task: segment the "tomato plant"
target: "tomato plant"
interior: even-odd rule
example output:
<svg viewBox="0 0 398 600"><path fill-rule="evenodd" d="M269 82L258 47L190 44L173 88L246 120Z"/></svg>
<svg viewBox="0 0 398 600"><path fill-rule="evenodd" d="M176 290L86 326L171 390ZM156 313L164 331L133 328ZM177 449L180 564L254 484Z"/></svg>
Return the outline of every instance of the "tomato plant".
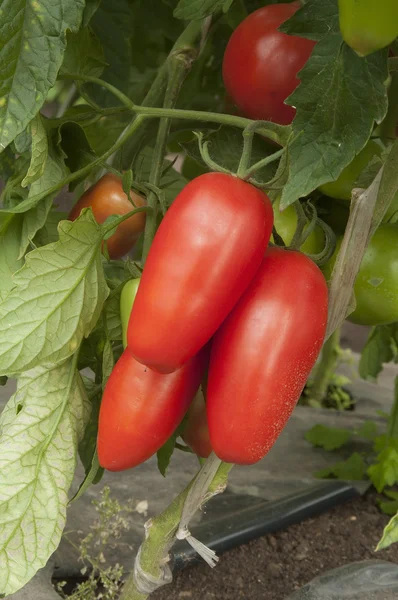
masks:
<svg viewBox="0 0 398 600"><path fill-rule="evenodd" d="M124 215L145 204L144 198L135 192L130 191L130 201L123 189L121 179L112 173L108 173L102 177L99 181L88 189L79 199L72 209L69 215L69 219L73 221L79 216L83 208L90 207L97 222L102 223L112 215ZM115 232L107 241L107 246L110 257L114 259L119 258L123 256L132 249L140 234L143 232L145 224L145 212L140 212L119 224Z"/></svg>
<svg viewBox="0 0 398 600"><path fill-rule="evenodd" d="M288 420L320 351L325 333L327 318L328 292L323 274L311 260L300 253L274 248L268 250L257 274L239 302L215 335L212 345L207 393L207 411L211 444L215 452L222 460L239 464L252 464L262 459L272 446ZM295 281L293 295L291 284Z"/></svg>
<svg viewBox="0 0 398 600"><path fill-rule="evenodd" d="M387 46L393 42L398 35L398 6L395 0L355 0L339 0L339 9L340 29L345 42L361 56L365 56Z"/></svg>
<svg viewBox="0 0 398 600"><path fill-rule="evenodd" d="M361 325L370 325L374 326L398 321L398 261L396 252L398 241L398 225L385 223L378 228L372 238L363 258L359 272L355 282L354 289L356 304L355 311L348 316L348 320ZM343 238L339 237L334 255L324 269L326 277L330 277Z"/></svg>
<svg viewBox="0 0 398 600"><path fill-rule="evenodd" d="M208 173L193 179L180 193L168 211L156 234L147 259L128 326L128 348L139 361L161 372L171 372L181 366L208 341L247 287L260 264L271 233L273 219L271 203L265 194L253 186L229 175L218 173Z"/></svg>
<svg viewBox="0 0 398 600"><path fill-rule="evenodd" d="M102 399L98 427L98 454L100 465L111 471L118 471L135 467L157 452L173 433L181 421L190 403L198 389L206 362L206 353L200 353L189 361L180 369L170 374L165 375L157 373L136 361L127 348L115 366L107 382Z"/></svg>
<svg viewBox="0 0 398 600"><path fill-rule="evenodd" d="M306 62L314 46L314 42L295 36L290 36L278 31L278 27L298 10L299 4L295 2L290 4L272 4L259 9L248 16L234 31L228 43L223 60L223 76L226 89L242 113L253 119L262 119L288 125L293 119L295 114L294 108L285 104L285 100L299 84L298 73Z"/></svg>
<svg viewBox="0 0 398 600"><path fill-rule="evenodd" d="M274 215L274 225L278 234L282 237L283 242L287 245L290 245L297 227L298 221L297 215L294 207L290 206L282 211L279 210L279 199L273 203ZM309 254L316 254L321 252L325 243L323 231L319 226L316 226L299 250Z"/></svg>

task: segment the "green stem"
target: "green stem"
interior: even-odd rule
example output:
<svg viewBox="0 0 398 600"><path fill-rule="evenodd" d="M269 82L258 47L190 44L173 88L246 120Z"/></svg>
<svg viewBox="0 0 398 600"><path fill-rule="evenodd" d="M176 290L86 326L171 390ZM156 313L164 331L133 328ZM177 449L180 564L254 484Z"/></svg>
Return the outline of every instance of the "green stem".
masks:
<svg viewBox="0 0 398 600"><path fill-rule="evenodd" d="M169 78L164 100L164 108L170 108L174 106L177 100L180 89L193 61L196 51L192 48L181 51L177 51L170 56L168 60L169 72ZM152 158L152 163L149 178L149 182L152 186L159 187L162 174L164 159L171 122L171 118L162 118L160 122L154 150ZM143 246L142 263L144 264L154 237L156 232L158 196L154 191L150 191L147 197L147 204L152 210L147 216L146 220Z"/></svg>
<svg viewBox="0 0 398 600"><path fill-rule="evenodd" d="M167 558L168 553L175 541L175 537L183 511L184 505L190 490L199 474L199 472L188 485L162 513L152 519L146 529L147 535L141 547L140 563L143 570L157 579L162 571L162 566ZM203 490L203 505L206 495L206 500L224 490L228 474L233 465L225 463L222 463L207 490ZM121 593L120 600L145 600L149 595L140 592L137 587L133 571L128 578Z"/></svg>
<svg viewBox="0 0 398 600"><path fill-rule="evenodd" d="M285 151L284 148L262 159L250 167L246 172L244 179L248 180L259 170L278 159L282 156Z"/></svg>
<svg viewBox="0 0 398 600"><path fill-rule="evenodd" d="M138 213L142 212L146 212L150 214L153 210L150 206L146 205L146 206L139 207L115 219L108 225L104 226L104 235L110 232L117 227L124 221L128 219Z"/></svg>
<svg viewBox="0 0 398 600"><path fill-rule="evenodd" d="M89 82L96 84L106 89L122 102L121 103L130 109L134 109L134 102L129 99L126 95L117 88L108 82L104 80L94 77L87 75L81 75L77 73L72 73L70 74L65 74L60 78L67 79L71 79L75 81L82 81L86 83Z"/></svg>
<svg viewBox="0 0 398 600"><path fill-rule="evenodd" d="M310 391L312 393L310 398L316 406L322 406L323 401L327 394L328 387L335 372L341 356L340 341L341 328L339 326L331 335L324 344L322 351L321 358L316 368Z"/></svg>
<svg viewBox="0 0 398 600"><path fill-rule="evenodd" d="M390 413L388 422L387 439L386 446L392 438L398 438L398 376L395 377L394 392L394 402Z"/></svg>

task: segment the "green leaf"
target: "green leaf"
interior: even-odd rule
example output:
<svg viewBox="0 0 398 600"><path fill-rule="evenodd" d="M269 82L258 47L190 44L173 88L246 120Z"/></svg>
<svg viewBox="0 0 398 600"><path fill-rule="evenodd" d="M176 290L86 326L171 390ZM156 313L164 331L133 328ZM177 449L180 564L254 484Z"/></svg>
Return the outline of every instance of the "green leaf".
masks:
<svg viewBox="0 0 398 600"><path fill-rule="evenodd" d="M100 252L102 237L102 228L95 222L90 209L85 209L81 216L74 222L62 221L59 228L60 237L59 241L33 251L26 256L26 265L14 275L14 288L0 304L0 374L16 374L50 360L55 363L60 362L75 352L84 337L87 337L97 321L108 292L104 277Z"/></svg>
<svg viewBox="0 0 398 600"><path fill-rule="evenodd" d="M333 428L318 424L311 428L305 435L306 440L315 446L321 447L329 451L335 450L340 448L348 442L352 436L352 432L348 430Z"/></svg>
<svg viewBox="0 0 398 600"><path fill-rule="evenodd" d="M228 4L226 0L179 0L178 4L174 12L174 16L179 19L188 20L198 20L210 15L224 8L224 6Z"/></svg>
<svg viewBox="0 0 398 600"><path fill-rule="evenodd" d="M112 0L112 2L102 2L93 16L90 23L103 48L106 62L109 66L103 72L102 79L109 82L123 92L129 94L130 77L133 63L133 59L130 38L132 34L133 26L132 9L128 0ZM114 96L107 91L97 86L87 86L92 97L101 104L113 106L115 102Z"/></svg>
<svg viewBox="0 0 398 600"><path fill-rule="evenodd" d="M98 38L90 28L84 27L76 33L69 33L67 37L67 45L62 66L60 72L61 77L65 74L73 74L86 75L96 77L100 77L107 64L101 44Z"/></svg>
<svg viewBox="0 0 398 600"><path fill-rule="evenodd" d="M0 590L7 595L16 592L43 566L59 544L65 523L68 490L73 480L78 442L82 436L89 412L89 406L83 384L71 358L61 365L41 367L25 372L19 379L17 390L3 410L0 420L0 485L1 489L0 514Z"/></svg>
<svg viewBox="0 0 398 600"><path fill-rule="evenodd" d="M105 304L105 312L106 324L108 336L110 341L118 341L122 340L122 328L120 314L120 295L122 287L121 285L117 293L114 290L111 295L107 300Z"/></svg>
<svg viewBox="0 0 398 600"><path fill-rule="evenodd" d="M0 7L2 22L0 49L0 63L5 66L0 73L0 151L4 149L27 125L36 115L43 104L50 88L54 85L66 46L66 30L77 31L81 22L84 6L84 0L64 0L57 2L50 0L31 1L23 0L0 0Z"/></svg>
<svg viewBox="0 0 398 600"><path fill-rule="evenodd" d="M341 172L364 146L369 138L375 122L381 122L387 112L387 51L376 52L365 58L361 58L343 42L335 18L327 30L315 36L318 42L305 66L299 73L301 83L287 100L287 104L296 107L297 113L292 125L295 136L289 148L289 177L282 194L281 207L286 207L299 198L307 195L323 183L337 179ZM288 21L283 25L283 32L303 34L303 19L307 21L309 26L323 20L326 30L326 18L330 18L333 8L337 15L337 1L328 3L321 0L310 0ZM311 33L305 37L315 37Z"/></svg>
<svg viewBox="0 0 398 600"><path fill-rule="evenodd" d="M36 246L44 246L51 243L58 241L59 237L58 230L59 221L67 219L67 213L58 211L53 209L50 212L44 225L37 233L33 241Z"/></svg>
<svg viewBox="0 0 398 600"><path fill-rule="evenodd" d="M23 260L19 258L20 239L22 230L22 222L23 218L19 215L15 217L5 216L0 215L0 225L2 221L6 223L0 229L0 300L4 299L8 293L15 285L12 276L23 264Z"/></svg>
<svg viewBox="0 0 398 600"><path fill-rule="evenodd" d="M376 381L378 376L383 368L383 364L391 361L395 356L392 341L398 339L398 324L385 325L379 326L372 329L361 355L359 365L359 374L364 379L372 381Z"/></svg>
<svg viewBox="0 0 398 600"><path fill-rule="evenodd" d="M45 197L29 210L23 214L23 225L20 243L19 257L23 256L31 241L39 230L44 226L53 203L53 199L57 195L57 191ZM29 190L28 199L34 197L50 188L66 177L68 173L62 157L54 149L50 149L45 165L44 171L40 178L33 182Z"/></svg>
<svg viewBox="0 0 398 600"><path fill-rule="evenodd" d="M166 475L167 469L170 463L171 458L174 452L177 436L175 432L164 445L158 450L157 455L157 460L158 468L163 477L167 476Z"/></svg>
<svg viewBox="0 0 398 600"><path fill-rule="evenodd" d="M366 465L362 456L358 453L353 453L346 461L342 461L329 468L323 469L317 472L315 475L320 478L335 477L339 479L357 481L364 479L366 472Z"/></svg>
<svg viewBox="0 0 398 600"><path fill-rule="evenodd" d="M398 498L394 499L396 500L388 501L380 501L379 504L380 508L385 514L390 515L395 515L398 511Z"/></svg>
<svg viewBox="0 0 398 600"><path fill-rule="evenodd" d="M31 159L29 168L27 173L21 184L23 188L30 185L43 175L45 169L48 153L48 145L46 132L43 124L41 115L37 114L31 122L30 125L32 143L31 150Z"/></svg>
<svg viewBox="0 0 398 600"><path fill-rule="evenodd" d="M389 522L384 529L383 533L382 538L378 544L376 550L377 551L387 548L392 544L398 542L398 512Z"/></svg>
<svg viewBox="0 0 398 600"><path fill-rule="evenodd" d="M83 19L82 24L84 27L87 26L93 16L97 10L101 2L101 0L85 0L85 7L83 15Z"/></svg>
<svg viewBox="0 0 398 600"><path fill-rule="evenodd" d="M398 451L390 445L377 455L377 463L369 467L367 472L373 484L378 492L381 493L386 486L394 486L398 481Z"/></svg>
<svg viewBox="0 0 398 600"><path fill-rule="evenodd" d="M374 440L378 434L376 422L368 420L363 423L360 428L356 431L356 435L371 441L375 441Z"/></svg>

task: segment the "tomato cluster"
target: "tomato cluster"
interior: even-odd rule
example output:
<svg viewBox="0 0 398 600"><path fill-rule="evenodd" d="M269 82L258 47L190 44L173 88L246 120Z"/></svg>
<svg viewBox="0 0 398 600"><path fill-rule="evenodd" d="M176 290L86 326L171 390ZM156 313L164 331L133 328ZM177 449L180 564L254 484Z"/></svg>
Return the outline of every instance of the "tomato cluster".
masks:
<svg viewBox="0 0 398 600"><path fill-rule="evenodd" d="M98 441L98 452L101 465L111 470L120 470L137 465L159 449L167 440L180 423L207 372L206 403L197 397L188 414L184 439L199 455L207 456L212 448L221 459L242 464L251 464L261 459L273 444L290 416L322 345L327 321L327 286L323 275L316 265L303 254L274 247L267 249L273 225L272 203L261 190L231 175L209 172L193 180L182 190L166 214L154 238L138 288L134 282L122 298L124 314L132 307L127 330L127 347L107 382L100 411ZM209 429L207 434L205 408Z"/></svg>

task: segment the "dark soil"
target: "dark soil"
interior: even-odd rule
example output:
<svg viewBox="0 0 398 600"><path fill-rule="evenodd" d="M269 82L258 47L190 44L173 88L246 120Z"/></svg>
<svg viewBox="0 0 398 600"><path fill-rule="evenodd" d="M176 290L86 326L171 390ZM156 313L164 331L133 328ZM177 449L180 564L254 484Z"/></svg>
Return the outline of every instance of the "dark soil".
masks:
<svg viewBox="0 0 398 600"><path fill-rule="evenodd" d="M398 543L385 550L377 553L373 551L389 518L381 513L377 506L375 494L369 494L365 497L356 499L339 506L326 513L279 532L265 536L222 555L218 566L212 570L205 564L188 568L176 574L173 583L159 590L151 596L151 600L179 600L183 599L196 600L233 600L237 599L258 600L281 600L322 572L355 561L376 558L398 563Z"/></svg>

